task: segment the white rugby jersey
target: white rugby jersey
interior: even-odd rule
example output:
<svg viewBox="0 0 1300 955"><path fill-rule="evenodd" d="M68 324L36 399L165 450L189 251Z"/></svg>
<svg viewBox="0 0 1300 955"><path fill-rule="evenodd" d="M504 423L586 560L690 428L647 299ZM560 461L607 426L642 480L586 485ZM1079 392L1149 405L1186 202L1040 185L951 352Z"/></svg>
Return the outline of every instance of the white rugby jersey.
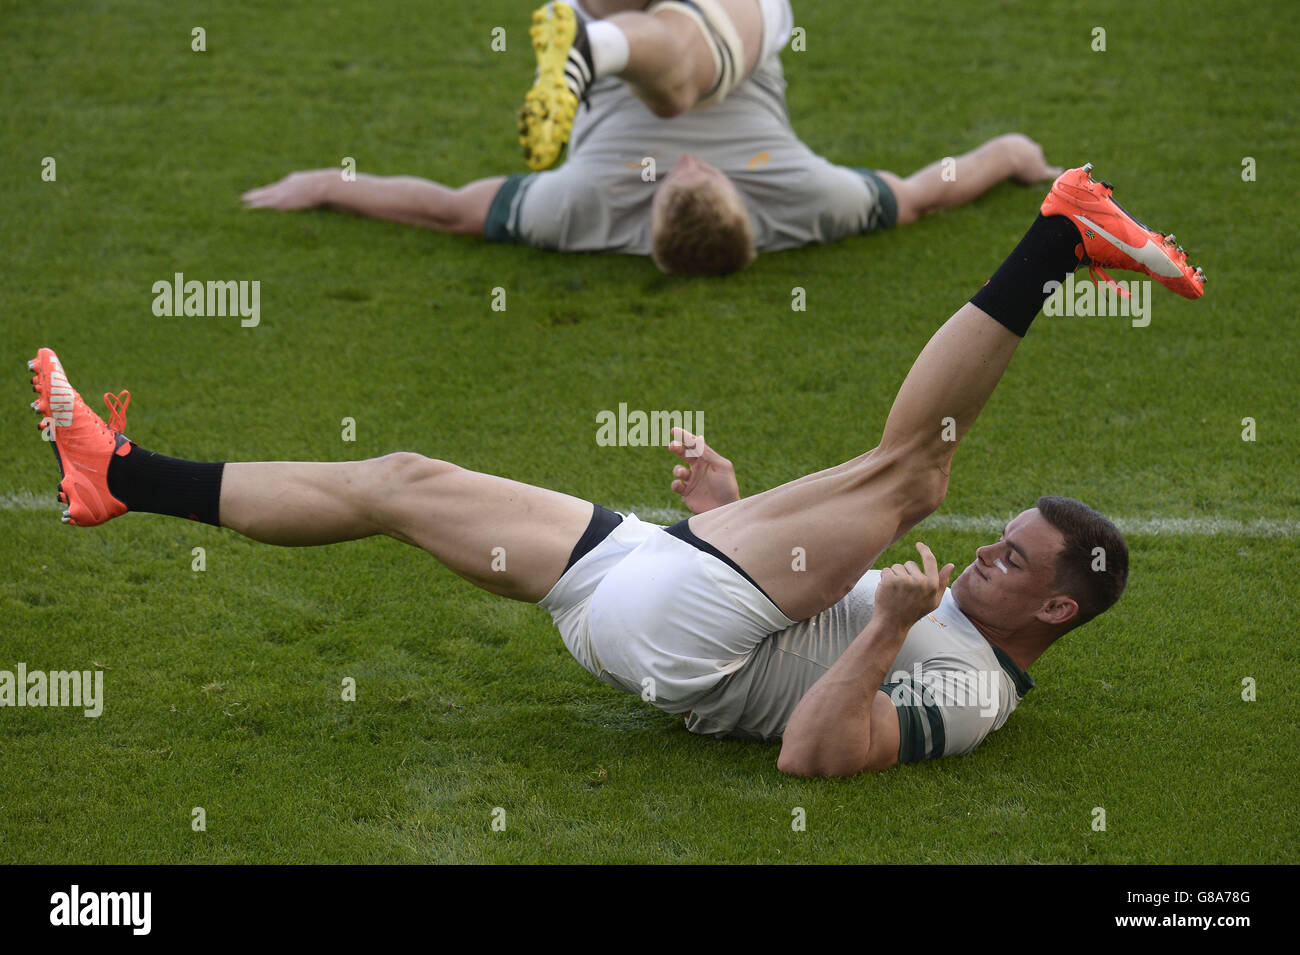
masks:
<svg viewBox="0 0 1300 955"><path fill-rule="evenodd" d="M882 685L899 711L901 763L971 752L991 731L1000 728L1034 682L1001 650L992 646L961 611L948 589L939 607L910 629ZM872 617L880 570L870 570L846 597L822 613L769 636L752 653L745 665L727 678L704 699L694 704L686 728L704 735L755 738L780 737L800 699L863 630Z"/></svg>
<svg viewBox="0 0 1300 955"><path fill-rule="evenodd" d="M815 153L796 136L786 111L784 78L778 54L772 54L720 104L694 109L668 120L655 116L619 78L606 77L593 84L575 119L564 164L552 170L509 176L491 203L483 235L491 241L512 241L561 252L608 251L647 255L651 252L651 205L657 185L686 152L716 166L731 179L748 207L758 251L771 251L836 240L894 225L897 209L893 194L872 169L837 166Z"/></svg>

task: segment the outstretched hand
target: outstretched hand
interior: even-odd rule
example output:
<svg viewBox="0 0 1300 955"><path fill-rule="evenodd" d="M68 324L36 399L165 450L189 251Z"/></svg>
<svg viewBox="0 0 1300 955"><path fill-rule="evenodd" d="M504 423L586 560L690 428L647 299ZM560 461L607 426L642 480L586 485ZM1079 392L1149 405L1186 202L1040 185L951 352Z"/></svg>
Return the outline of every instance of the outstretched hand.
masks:
<svg viewBox="0 0 1300 955"><path fill-rule="evenodd" d="M336 177L340 174L337 168L294 172L276 182L244 192L241 197L247 208L265 208L283 210L292 210L312 208L322 205L325 200L327 181L325 177Z"/></svg>
<svg viewBox="0 0 1300 955"><path fill-rule="evenodd" d="M1012 175L1015 180L1023 184L1030 185L1054 179L1064 171L1062 167L1049 164L1046 159L1043 148L1038 142L1022 134L1012 133L1000 138L1012 162Z"/></svg>
<svg viewBox="0 0 1300 955"><path fill-rule="evenodd" d="M875 613L900 626L908 628L938 607L948 585L955 564L948 563L940 570L935 556L924 542L917 542L916 547L921 556L922 566L918 567L914 560L881 569L880 583L875 594Z"/></svg>
<svg viewBox="0 0 1300 955"><path fill-rule="evenodd" d="M673 470L672 490L678 494L687 508L697 514L740 499L738 484L733 463L706 445L704 439L681 428L672 428L673 441L667 447L685 463L676 465Z"/></svg>

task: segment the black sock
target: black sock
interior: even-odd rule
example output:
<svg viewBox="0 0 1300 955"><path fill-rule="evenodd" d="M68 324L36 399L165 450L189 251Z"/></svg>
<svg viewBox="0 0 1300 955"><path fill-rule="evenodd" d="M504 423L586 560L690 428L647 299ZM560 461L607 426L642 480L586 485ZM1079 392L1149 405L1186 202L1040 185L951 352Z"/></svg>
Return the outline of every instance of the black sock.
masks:
<svg viewBox="0 0 1300 955"><path fill-rule="evenodd" d="M1081 264L1082 248L1080 232L1066 215L1044 216L1040 214L1015 249L985 285L969 300L1019 337L1023 337L1050 294L1044 287L1049 282L1060 283Z"/></svg>
<svg viewBox="0 0 1300 955"><path fill-rule="evenodd" d="M132 443L130 453L123 456L114 455L111 459L107 477L109 492L131 511L155 513L190 519L219 526L219 503L224 463L204 463L176 459L148 451Z"/></svg>

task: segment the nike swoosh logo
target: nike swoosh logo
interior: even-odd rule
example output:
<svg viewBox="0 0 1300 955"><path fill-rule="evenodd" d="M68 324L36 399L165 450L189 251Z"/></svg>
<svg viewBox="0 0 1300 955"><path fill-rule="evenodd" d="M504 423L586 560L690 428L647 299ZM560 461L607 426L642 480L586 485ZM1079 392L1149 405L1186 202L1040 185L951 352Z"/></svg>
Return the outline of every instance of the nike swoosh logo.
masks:
<svg viewBox="0 0 1300 955"><path fill-rule="evenodd" d="M1159 245L1148 237L1145 245L1141 248L1137 248L1110 234L1104 229L1084 216L1076 214L1075 218L1097 233L1103 238L1144 265L1154 274L1170 278L1175 278L1183 275L1182 270L1161 251Z"/></svg>
<svg viewBox="0 0 1300 955"><path fill-rule="evenodd" d="M75 466L79 469L87 472L96 474L100 473L98 469L91 468L79 462L75 462Z"/></svg>

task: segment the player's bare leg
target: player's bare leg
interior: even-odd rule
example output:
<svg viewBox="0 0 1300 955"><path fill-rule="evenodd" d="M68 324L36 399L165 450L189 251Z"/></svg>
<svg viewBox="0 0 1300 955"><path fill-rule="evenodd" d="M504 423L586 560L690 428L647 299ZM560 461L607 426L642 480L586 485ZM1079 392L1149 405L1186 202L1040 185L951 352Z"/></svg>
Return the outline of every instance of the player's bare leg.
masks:
<svg viewBox="0 0 1300 955"><path fill-rule="evenodd" d="M946 157L928 165L904 179L891 172L879 171L879 175L893 191L898 207L896 225L909 224L928 214L946 210L970 202L1001 182L1008 180L1029 184L1054 179L1063 170L1047 163L1040 145L1023 134L1012 133L997 137L958 157Z"/></svg>
<svg viewBox="0 0 1300 955"><path fill-rule="evenodd" d="M530 35L537 61L536 76L519 115L519 140L529 167L540 170L557 164L565 146L578 108L592 82L604 76L620 76L657 116L672 117L702 103L721 99L753 71L764 45L764 21L758 0L696 0L692 3L660 2L639 5L642 9L632 10L624 3L590 4L588 12L605 18L582 22L567 3L549 2L534 12Z"/></svg>
<svg viewBox="0 0 1300 955"><path fill-rule="evenodd" d="M554 586L593 515L593 505L571 496L472 471L416 454L400 453L366 461L327 463L210 463L175 459L143 449L124 436L130 393L104 396L112 412L108 424L87 406L69 382L56 353L43 347L28 364L37 398L32 404L60 469L59 500L66 505L64 523L93 527L133 510L179 517L230 528L258 541L285 546L323 545L383 534L426 550L451 570L492 593L536 603Z"/></svg>
<svg viewBox="0 0 1300 955"><path fill-rule="evenodd" d="M810 617L843 597L890 544L939 506L945 495L956 440L945 440L944 419L951 416L958 440L970 428L1004 371L1021 339L975 306L967 303L952 316L926 346L909 373L890 412L879 446L851 461L691 518L691 530L736 561L792 620Z"/></svg>
<svg viewBox="0 0 1300 955"><path fill-rule="evenodd" d="M916 359L891 407L879 445L855 460L696 516L689 521L692 532L731 558L757 582L789 618L803 619L827 608L847 593L889 545L940 505L946 492L953 454L988 399L1047 294L1044 287L1085 264L1144 272L1186 298L1201 296L1205 277L1190 265L1171 237L1149 230L1110 199L1109 185L1092 180L1087 167L1065 172L1054 185L1034 225L988 283L938 330Z"/></svg>
<svg viewBox="0 0 1300 955"><path fill-rule="evenodd" d="M545 596L562 574L574 546L592 517L593 505L569 495L461 468L448 462L410 453L397 453L377 459L334 463L279 462L226 464L221 482L220 524L260 542L288 546L321 545L383 534L427 551L450 570L491 593L535 603Z"/></svg>
<svg viewBox="0 0 1300 955"><path fill-rule="evenodd" d="M718 66L710 41L696 19L677 8L670 6L647 12L627 12L608 17L605 22L619 29L628 40L629 55L626 67L618 74L656 115L670 117L685 112L707 96L719 81ZM736 65L738 83L750 74L756 66L762 42L762 19L757 0L718 0L718 5L725 13L743 44L744 61Z"/></svg>

